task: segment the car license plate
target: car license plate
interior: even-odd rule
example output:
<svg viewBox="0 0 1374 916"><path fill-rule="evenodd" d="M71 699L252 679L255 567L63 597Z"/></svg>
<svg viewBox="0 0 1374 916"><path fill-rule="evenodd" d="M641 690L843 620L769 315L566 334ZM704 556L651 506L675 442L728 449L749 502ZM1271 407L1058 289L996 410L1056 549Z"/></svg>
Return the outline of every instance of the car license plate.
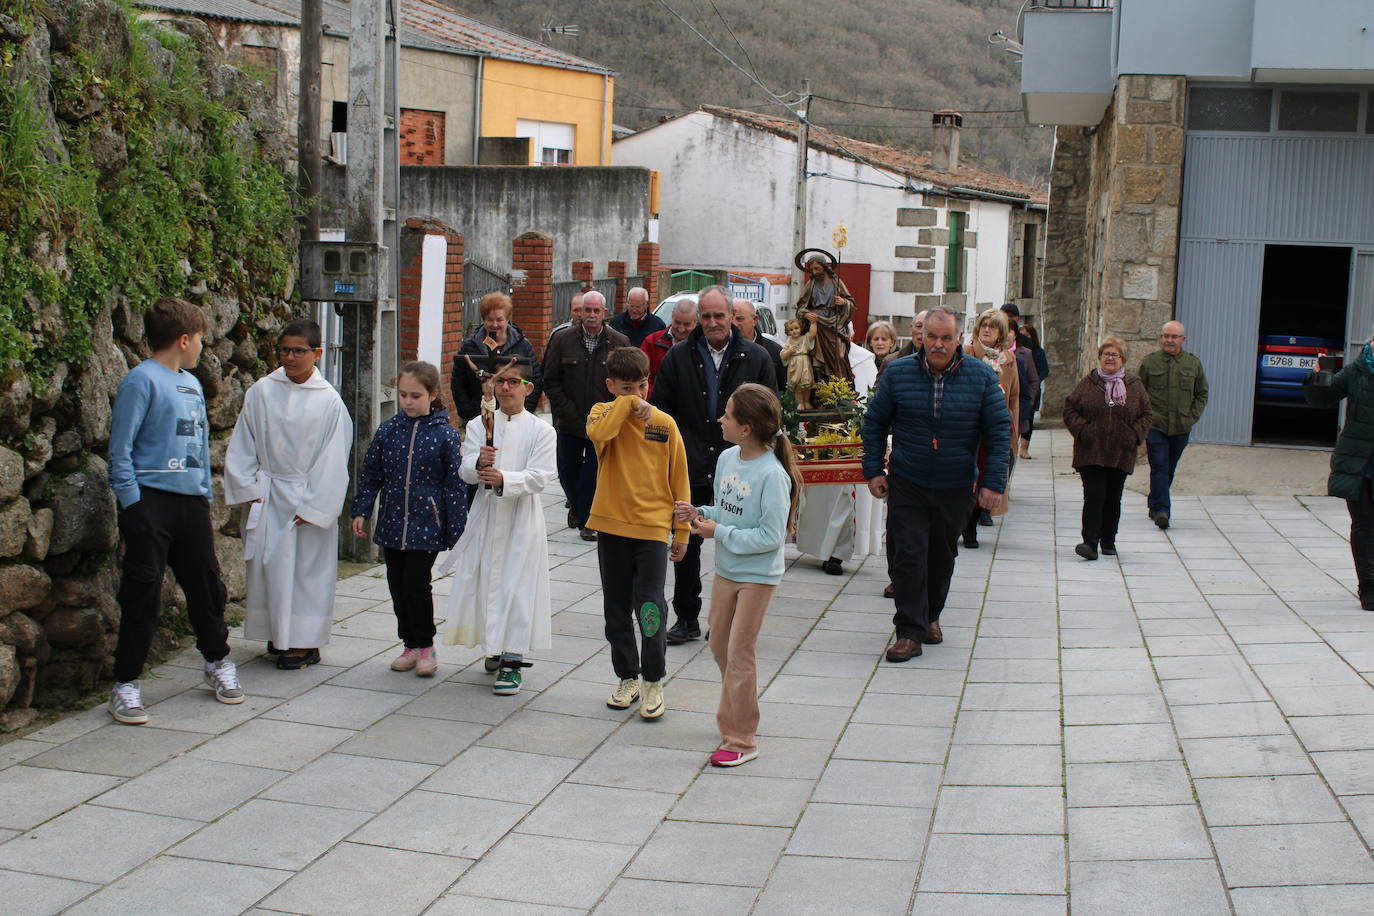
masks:
<svg viewBox="0 0 1374 916"><path fill-rule="evenodd" d="M1318 358L1314 356L1266 355L1266 365L1271 368L1281 368L1307 370L1317 370Z"/></svg>

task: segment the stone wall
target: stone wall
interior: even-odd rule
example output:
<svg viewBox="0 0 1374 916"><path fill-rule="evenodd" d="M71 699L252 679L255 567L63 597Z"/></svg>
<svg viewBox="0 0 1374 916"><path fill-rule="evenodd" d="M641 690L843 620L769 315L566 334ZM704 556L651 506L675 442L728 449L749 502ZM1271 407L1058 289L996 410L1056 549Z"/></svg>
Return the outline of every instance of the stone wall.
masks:
<svg viewBox="0 0 1374 916"><path fill-rule="evenodd" d="M1046 415L1059 415L1064 397L1080 377L1095 364L1096 346L1104 336L1119 336L1129 345L1128 368L1133 368L1156 346L1159 327L1173 316L1176 281L1184 131L1183 124L1186 81L1183 77L1124 75L1118 78L1114 98L1101 123L1094 128L1058 128L1051 189L1044 286L1045 316L1042 326L1052 373L1044 398Z"/></svg>
<svg viewBox="0 0 1374 916"><path fill-rule="evenodd" d="M56 359L74 328L54 336L30 332L36 350L33 364L0 366L0 728L20 728L34 718L33 704L77 699L110 677L118 621L119 545L115 501L107 480L107 452L113 398L127 370L149 356L141 311L121 289L105 289L89 327L90 349L80 358ZM175 54L186 54L205 75L205 94L243 117L239 123L203 129L229 131L239 152L287 175L287 146L264 88L221 62L208 32L198 23L171 25L191 41L175 53L145 34L130 32L123 8L110 0L54 0L24 24L4 16L0 47L23 65L0 71L0 82L27 86L48 130L44 148L65 151L82 132L97 132L122 149L125 112L107 112L102 96L77 112L55 102L47 90L56 71L107 59L124 67L135 42L147 41L145 53L170 73ZM277 330L293 315L287 290L272 289L243 258L231 265L235 278L195 275L188 252L179 277L162 279L168 293L181 294L204 307L209 325L199 366L194 371L205 391L212 438L215 548L231 601L243 599L245 580L237 519L223 503L222 468L228 433L240 412L246 387L276 364L272 345ZM68 275L69 237L52 229L23 254L54 278ZM185 599L169 577L163 592L168 611L153 651L161 655L179 645L187 629L177 618ZM103 161L101 181L116 189L123 179L118 160ZM183 123L184 141L192 147L208 139ZM46 289L34 288L24 298L44 310ZM62 320L55 304L51 306L52 321ZM292 251L295 239L279 238Z"/></svg>

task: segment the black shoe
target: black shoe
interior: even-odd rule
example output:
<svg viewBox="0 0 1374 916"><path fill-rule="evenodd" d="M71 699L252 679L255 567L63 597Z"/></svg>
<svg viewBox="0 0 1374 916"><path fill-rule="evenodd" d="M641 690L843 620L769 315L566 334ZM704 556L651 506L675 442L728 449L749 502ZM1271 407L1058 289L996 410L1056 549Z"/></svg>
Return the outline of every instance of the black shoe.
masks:
<svg viewBox="0 0 1374 916"><path fill-rule="evenodd" d="M488 673L495 673L501 666L501 655L485 657L484 662L484 670Z"/></svg>
<svg viewBox="0 0 1374 916"><path fill-rule="evenodd" d="M821 563L821 567L825 573L832 575L842 575L844 571L841 560L833 556Z"/></svg>
<svg viewBox="0 0 1374 916"><path fill-rule="evenodd" d="M1160 511L1156 513L1153 517L1158 528L1162 530L1168 529L1170 524L1169 513Z"/></svg>
<svg viewBox="0 0 1374 916"><path fill-rule="evenodd" d="M978 525L980 526L989 527L994 525L990 509L982 509L979 514Z"/></svg>
<svg viewBox="0 0 1374 916"><path fill-rule="evenodd" d="M701 631L699 625L695 623L685 626L681 621L673 626L667 631L666 640L669 645L677 645L701 638Z"/></svg>
<svg viewBox="0 0 1374 916"><path fill-rule="evenodd" d="M980 545L976 535L966 535L963 536L962 544L965 548L974 549L978 549Z"/></svg>
<svg viewBox="0 0 1374 916"><path fill-rule="evenodd" d="M302 655L279 654L276 663L276 667L281 670L298 670L303 669L313 664L317 664L322 660L318 648L312 648Z"/></svg>
<svg viewBox="0 0 1374 916"><path fill-rule="evenodd" d="M275 646L273 642L269 640L265 651L267 655L276 656L280 654L280 650Z"/></svg>
<svg viewBox="0 0 1374 916"><path fill-rule="evenodd" d="M575 510L570 507L567 517L567 528L580 528Z"/></svg>
<svg viewBox="0 0 1374 916"><path fill-rule="evenodd" d="M1096 548L1089 544L1085 543L1080 543L1074 549L1076 554L1086 560L1096 560L1098 557L1098 552Z"/></svg>
<svg viewBox="0 0 1374 916"><path fill-rule="evenodd" d="M580 538L585 541L593 542L597 541L597 532L585 527L581 527L579 534Z"/></svg>
<svg viewBox="0 0 1374 916"><path fill-rule="evenodd" d="M1099 551L1101 555L1112 556L1117 556L1117 551L1114 545L1109 546L1107 545L1102 545Z"/></svg>

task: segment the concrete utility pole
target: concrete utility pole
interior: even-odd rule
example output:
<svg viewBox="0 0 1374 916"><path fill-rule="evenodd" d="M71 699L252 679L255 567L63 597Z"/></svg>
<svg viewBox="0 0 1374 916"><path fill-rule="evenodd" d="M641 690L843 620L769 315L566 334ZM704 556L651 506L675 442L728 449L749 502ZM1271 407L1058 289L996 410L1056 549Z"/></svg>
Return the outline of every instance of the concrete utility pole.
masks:
<svg viewBox="0 0 1374 916"><path fill-rule="evenodd" d="M301 48L298 108L298 191L309 200L307 211L302 217L301 238L306 241L319 240L321 209L318 196L321 192L322 160L320 152L322 43L323 26L322 13L322 0L301 0Z"/></svg>
<svg viewBox="0 0 1374 916"><path fill-rule="evenodd" d="M376 301L347 306L344 328L342 387L355 423L352 480L356 482L367 447L378 424L398 409L393 384L398 369L397 298L398 226L396 220L399 178L397 84L398 44L396 40L397 0L355 0L351 5L349 66L348 163L346 169L347 241L379 245L374 262L377 273ZM369 555L372 548L352 541L351 533L346 536L353 556Z"/></svg>
<svg viewBox="0 0 1374 916"><path fill-rule="evenodd" d="M794 236L793 249L794 255L806 247L807 196L807 178L809 135L809 114L812 98L810 80L804 79L801 102L801 109L798 114L797 163L794 198ZM794 303L800 295L804 280L803 272L793 267L789 306Z"/></svg>

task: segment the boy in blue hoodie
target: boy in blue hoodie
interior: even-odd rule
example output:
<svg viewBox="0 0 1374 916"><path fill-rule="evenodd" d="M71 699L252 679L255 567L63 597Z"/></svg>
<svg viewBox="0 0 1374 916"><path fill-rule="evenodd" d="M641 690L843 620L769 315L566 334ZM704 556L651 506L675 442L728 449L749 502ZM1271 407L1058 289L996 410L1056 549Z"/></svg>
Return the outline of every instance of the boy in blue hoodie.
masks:
<svg viewBox="0 0 1374 916"><path fill-rule="evenodd" d="M205 680L221 703L238 704L245 700L234 663L229 660L228 632L224 617L227 593L219 575L209 509L212 496L206 404L200 382L188 371L198 363L207 326L204 314L196 305L180 298L163 298L154 303L144 316L146 336L154 355L129 372L117 390L109 446L109 480L120 505L119 528L124 541L122 581L117 597L122 610L114 662L115 683L108 708L113 718L122 724L141 725L148 721L138 684L161 613L161 591L165 569L169 564L186 597L189 617L204 664Z"/></svg>

